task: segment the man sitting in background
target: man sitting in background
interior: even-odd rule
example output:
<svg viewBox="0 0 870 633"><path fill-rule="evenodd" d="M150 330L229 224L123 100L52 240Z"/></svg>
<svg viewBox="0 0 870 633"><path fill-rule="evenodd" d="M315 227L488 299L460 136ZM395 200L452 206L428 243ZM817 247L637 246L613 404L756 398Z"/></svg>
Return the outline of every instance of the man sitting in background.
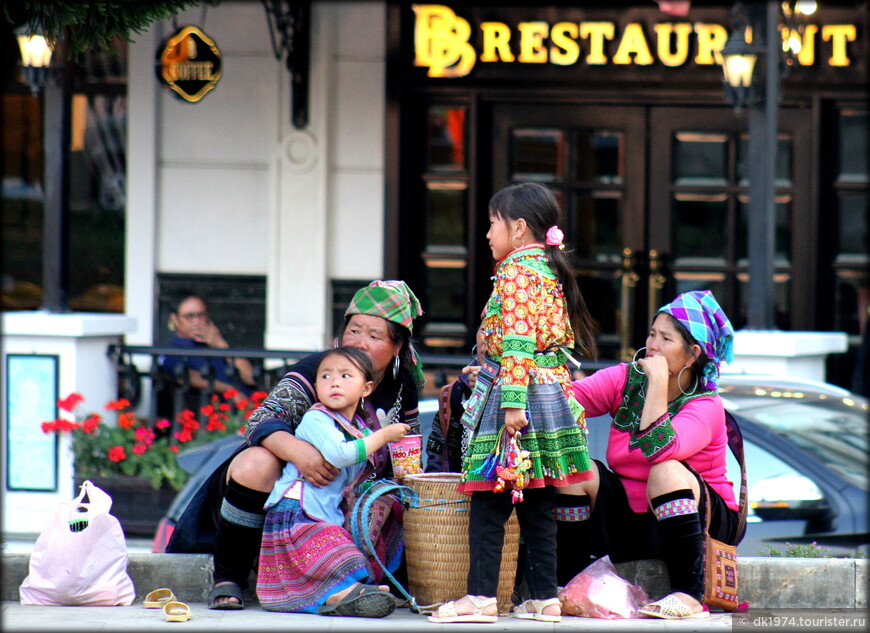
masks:
<svg viewBox="0 0 870 633"><path fill-rule="evenodd" d="M183 363L187 366L189 385L195 389L211 390L221 393L234 388L248 397L256 387L253 375L253 369L249 360L242 358L205 357L204 356L161 356L160 361L161 368L170 375L174 376L178 364ZM170 343L171 347L190 348L228 348L229 345L211 319L204 298L192 293L184 293L174 300L170 307L170 327L175 333ZM211 374L214 386L212 388L204 373ZM207 367L211 368L209 372L204 371Z"/></svg>

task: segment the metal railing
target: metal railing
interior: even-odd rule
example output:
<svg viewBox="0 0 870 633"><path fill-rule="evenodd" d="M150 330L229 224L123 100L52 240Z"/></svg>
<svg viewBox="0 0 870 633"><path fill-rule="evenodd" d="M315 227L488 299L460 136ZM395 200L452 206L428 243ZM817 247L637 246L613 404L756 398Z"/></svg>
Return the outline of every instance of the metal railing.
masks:
<svg viewBox="0 0 870 633"><path fill-rule="evenodd" d="M175 413L187 408L199 414L200 409L209 403L212 394L217 393L214 376L209 363L197 368L209 385L209 389L201 390L190 385L187 358L243 358L252 362L254 382L264 391L270 391L295 363L307 356L322 350L286 350L235 348L216 349L203 347L187 348L110 344L107 352L116 364L118 375L118 397L128 399L133 407L139 406L143 392L142 384L144 379L150 379L151 385L148 414L152 421L164 416L174 424ZM420 353L426 376L431 378L436 391L471 362L471 355ZM617 360L584 361L583 370L592 371L615 364ZM171 376L161 367L160 357L180 357ZM150 369L139 369L135 357L150 357ZM231 378L238 378L235 368L230 362L228 369Z"/></svg>

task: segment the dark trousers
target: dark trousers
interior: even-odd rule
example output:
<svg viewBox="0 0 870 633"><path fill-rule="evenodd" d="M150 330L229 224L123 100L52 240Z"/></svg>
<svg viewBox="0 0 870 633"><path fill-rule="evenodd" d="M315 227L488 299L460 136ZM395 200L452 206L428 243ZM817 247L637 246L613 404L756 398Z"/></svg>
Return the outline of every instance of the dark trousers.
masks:
<svg viewBox="0 0 870 633"><path fill-rule="evenodd" d="M553 514L555 490L551 485L541 488L524 490L524 501L512 504L510 492L474 492L471 497L469 535L470 566L467 582L468 594L495 597L497 593L500 567L504 538L504 525L515 508L522 538L527 550L527 562L525 570L530 597L534 599L548 599L557 595L556 572L556 522Z"/></svg>

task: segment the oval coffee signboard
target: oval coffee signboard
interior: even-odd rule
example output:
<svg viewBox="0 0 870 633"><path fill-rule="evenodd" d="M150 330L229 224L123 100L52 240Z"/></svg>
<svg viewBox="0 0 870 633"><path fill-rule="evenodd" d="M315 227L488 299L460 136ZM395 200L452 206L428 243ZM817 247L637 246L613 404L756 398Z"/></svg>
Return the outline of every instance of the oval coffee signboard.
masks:
<svg viewBox="0 0 870 633"><path fill-rule="evenodd" d="M221 75L221 54L214 42L197 27L186 26L168 39L160 52L157 67L158 76L180 98L188 102L197 102L214 87Z"/></svg>

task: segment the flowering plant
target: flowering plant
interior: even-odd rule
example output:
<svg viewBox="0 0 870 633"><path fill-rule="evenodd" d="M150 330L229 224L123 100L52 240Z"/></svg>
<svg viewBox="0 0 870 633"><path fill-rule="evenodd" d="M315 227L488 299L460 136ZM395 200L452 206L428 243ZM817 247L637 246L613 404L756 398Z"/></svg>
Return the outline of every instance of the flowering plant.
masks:
<svg viewBox="0 0 870 633"><path fill-rule="evenodd" d="M175 427L166 419L158 419L152 426L149 420L138 418L125 398L106 403L105 410L118 412L117 426L106 424L99 413L89 413L79 420L71 420L63 416L41 424L44 433L71 433L76 477L86 478L125 475L147 478L156 490L166 483L178 491L186 482L188 475L178 464L177 455L181 450L213 441L227 435L237 434L243 437L246 420L268 394L261 392L254 393L250 398L241 397L237 391L229 390L221 395L213 394L208 405L202 407L200 411L205 421L203 426L193 411L185 409L177 414ZM58 408L70 414L75 414L84 398L81 394L73 393L58 402Z"/></svg>

